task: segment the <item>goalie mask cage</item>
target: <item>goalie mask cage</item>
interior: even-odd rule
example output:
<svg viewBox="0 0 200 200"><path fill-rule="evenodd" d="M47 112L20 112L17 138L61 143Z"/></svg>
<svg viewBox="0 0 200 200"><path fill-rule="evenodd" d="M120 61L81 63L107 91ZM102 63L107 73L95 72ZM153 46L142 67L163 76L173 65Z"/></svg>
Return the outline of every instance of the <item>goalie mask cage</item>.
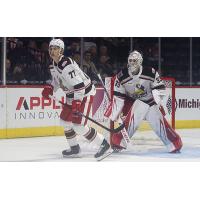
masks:
<svg viewBox="0 0 200 200"><path fill-rule="evenodd" d="M165 111L165 117L174 129L175 127L175 79L168 77L163 77L162 80L164 81L166 88L166 95L163 99L161 103ZM108 119L104 117L104 113L109 103L109 99L107 97L103 88L101 87L97 87L97 91L95 97L94 96L93 109L93 119L97 121L107 127L112 128L114 127L114 124ZM104 134L108 139L110 134L105 130L92 123L91 126L98 130L100 133ZM105 87L106 87L109 94L110 96L111 90L111 78L109 77L105 79ZM150 130L150 129L149 125L145 125L145 121L144 123L142 123L139 129L140 130Z"/></svg>

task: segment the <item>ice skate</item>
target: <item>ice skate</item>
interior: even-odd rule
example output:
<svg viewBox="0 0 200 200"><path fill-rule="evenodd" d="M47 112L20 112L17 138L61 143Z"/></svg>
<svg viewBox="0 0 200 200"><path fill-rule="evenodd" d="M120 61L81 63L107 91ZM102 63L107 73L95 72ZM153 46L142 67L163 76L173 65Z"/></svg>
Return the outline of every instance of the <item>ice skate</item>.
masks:
<svg viewBox="0 0 200 200"><path fill-rule="evenodd" d="M113 145L111 145L114 152L116 153L121 152L121 151L126 149L127 147L125 140L124 141L122 134L120 133L116 133L118 134L113 134L111 138L111 142L112 140L111 144Z"/></svg>
<svg viewBox="0 0 200 200"><path fill-rule="evenodd" d="M174 153L172 154L177 153L181 153L181 151L180 151L183 145L181 139L182 138L178 138L174 143L174 144L176 148L169 153Z"/></svg>
<svg viewBox="0 0 200 200"><path fill-rule="evenodd" d="M180 149L178 149L176 150L169 152L172 154L181 153Z"/></svg>
<svg viewBox="0 0 200 200"><path fill-rule="evenodd" d="M102 160L103 159L112 153L114 151L110 148L110 144L104 139L98 151L94 156L98 161ZM110 150L110 151L107 150L111 149Z"/></svg>
<svg viewBox="0 0 200 200"><path fill-rule="evenodd" d="M81 152L79 144L76 145L71 147L71 149L69 149L62 151L63 158L64 157L68 158L66 157L72 157L77 158L75 157L80 157L80 150Z"/></svg>
<svg viewBox="0 0 200 200"><path fill-rule="evenodd" d="M118 153L121 152L121 151L126 149L126 148L113 144L112 143L112 148L114 152L114 153Z"/></svg>

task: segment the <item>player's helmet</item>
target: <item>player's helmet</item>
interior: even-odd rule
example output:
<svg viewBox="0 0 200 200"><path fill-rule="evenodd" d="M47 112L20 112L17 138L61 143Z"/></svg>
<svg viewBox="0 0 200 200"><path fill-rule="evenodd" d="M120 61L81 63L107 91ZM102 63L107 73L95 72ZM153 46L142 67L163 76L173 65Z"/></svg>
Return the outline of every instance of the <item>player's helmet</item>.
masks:
<svg viewBox="0 0 200 200"><path fill-rule="evenodd" d="M52 39L49 44L49 48L51 46L55 46L59 47L64 50L64 42L60 39Z"/></svg>
<svg viewBox="0 0 200 200"><path fill-rule="evenodd" d="M143 59L142 55L137 51L134 51L130 53L128 59L128 68L131 74L133 75L137 73L142 65Z"/></svg>

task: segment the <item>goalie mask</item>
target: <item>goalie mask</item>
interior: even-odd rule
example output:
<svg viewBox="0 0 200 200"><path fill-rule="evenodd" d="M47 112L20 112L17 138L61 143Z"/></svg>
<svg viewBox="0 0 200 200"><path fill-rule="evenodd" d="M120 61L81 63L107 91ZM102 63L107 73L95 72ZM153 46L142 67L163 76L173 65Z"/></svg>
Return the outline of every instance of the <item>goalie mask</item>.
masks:
<svg viewBox="0 0 200 200"><path fill-rule="evenodd" d="M131 75L135 75L138 74L139 71L142 65L143 59L141 54L137 51L134 51L130 53L128 59L128 69Z"/></svg>

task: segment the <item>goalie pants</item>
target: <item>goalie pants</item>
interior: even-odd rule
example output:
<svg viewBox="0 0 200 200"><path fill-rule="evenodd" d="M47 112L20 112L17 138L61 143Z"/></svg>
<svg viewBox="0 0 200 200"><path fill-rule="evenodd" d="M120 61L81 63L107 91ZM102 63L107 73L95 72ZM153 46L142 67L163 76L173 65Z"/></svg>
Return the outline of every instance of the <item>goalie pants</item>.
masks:
<svg viewBox="0 0 200 200"><path fill-rule="evenodd" d="M161 140L167 148L169 152L173 152L173 151L181 149L182 145L182 142L180 137L172 128L164 117L159 109L159 106L155 104L155 105L151 106L139 100L136 100L127 115L125 121L125 126L130 138L131 138L136 131L143 120L144 120L148 121L150 125L156 134Z"/></svg>
<svg viewBox="0 0 200 200"><path fill-rule="evenodd" d="M98 133L95 129L88 126L88 120L85 118L80 116L74 117L74 114L73 116L71 105L66 105L65 107L64 105L60 116L60 125L64 127L64 132L70 146L74 146L78 144L76 136L77 134L81 135L86 138L89 142L93 142L92 141L97 145L100 146L104 138L103 135ZM86 116L92 117L92 110L93 96L87 96L85 97L84 97L79 111L83 113Z"/></svg>

